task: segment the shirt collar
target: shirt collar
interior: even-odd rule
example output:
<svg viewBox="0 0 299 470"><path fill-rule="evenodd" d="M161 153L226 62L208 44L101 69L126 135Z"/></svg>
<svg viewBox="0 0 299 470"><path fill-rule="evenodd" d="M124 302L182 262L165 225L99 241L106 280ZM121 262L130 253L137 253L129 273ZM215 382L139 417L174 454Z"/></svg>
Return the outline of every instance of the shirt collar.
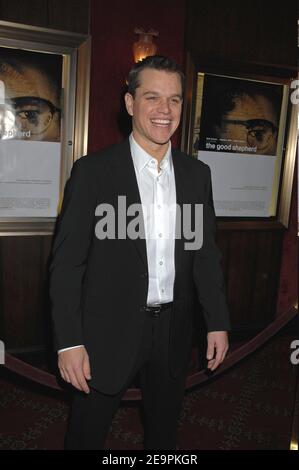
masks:
<svg viewBox="0 0 299 470"><path fill-rule="evenodd" d="M132 157L135 168L139 174L154 158L143 149L136 141L133 136L132 132L129 137L130 147ZM169 140L169 145L165 155L161 161L160 166L161 170L165 169L172 164L171 153L171 143Z"/></svg>

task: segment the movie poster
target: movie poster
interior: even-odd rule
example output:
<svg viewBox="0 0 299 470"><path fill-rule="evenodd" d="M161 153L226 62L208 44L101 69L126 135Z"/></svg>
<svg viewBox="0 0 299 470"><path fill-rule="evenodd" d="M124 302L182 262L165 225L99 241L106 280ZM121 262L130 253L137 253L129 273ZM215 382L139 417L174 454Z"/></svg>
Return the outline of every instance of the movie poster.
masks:
<svg viewBox="0 0 299 470"><path fill-rule="evenodd" d="M41 53L0 47L0 217L56 217L58 209L61 153L61 116L62 56L57 54Z"/></svg>
<svg viewBox="0 0 299 470"><path fill-rule="evenodd" d="M210 166L212 173L215 210L217 216L245 216L264 217L275 215L282 158L283 134L286 116L286 88L281 84L207 74L198 74L194 130L193 137L193 155Z"/></svg>

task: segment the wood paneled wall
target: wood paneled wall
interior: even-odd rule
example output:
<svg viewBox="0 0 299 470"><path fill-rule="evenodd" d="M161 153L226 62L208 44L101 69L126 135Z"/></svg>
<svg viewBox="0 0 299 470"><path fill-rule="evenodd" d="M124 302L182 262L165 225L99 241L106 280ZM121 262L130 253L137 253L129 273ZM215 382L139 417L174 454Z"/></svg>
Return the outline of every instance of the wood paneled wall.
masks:
<svg viewBox="0 0 299 470"><path fill-rule="evenodd" d="M90 0L13 0L0 0L0 20L26 24L30 25L56 29L73 32L82 33L89 33Z"/></svg>
<svg viewBox="0 0 299 470"><path fill-rule="evenodd" d="M264 328L275 318L279 281L283 235L283 231L261 230L236 230L225 231L219 230L217 242L223 257L223 267L226 281L228 301L234 333L245 335L251 335Z"/></svg>
<svg viewBox="0 0 299 470"><path fill-rule="evenodd" d="M52 236L39 236L13 237L9 236L0 238L0 333L0 337L5 339L6 348L21 350L29 348L39 348L50 341L49 337L46 333L49 329L50 324L47 279L48 260L52 241Z"/></svg>
<svg viewBox="0 0 299 470"><path fill-rule="evenodd" d="M213 0L209 1L197 0L187 0L186 48L195 53L198 57L211 58L217 60L240 61L246 63L253 63L277 67L290 68L297 72L297 29L298 1L290 0L286 2L274 2L270 0Z"/></svg>

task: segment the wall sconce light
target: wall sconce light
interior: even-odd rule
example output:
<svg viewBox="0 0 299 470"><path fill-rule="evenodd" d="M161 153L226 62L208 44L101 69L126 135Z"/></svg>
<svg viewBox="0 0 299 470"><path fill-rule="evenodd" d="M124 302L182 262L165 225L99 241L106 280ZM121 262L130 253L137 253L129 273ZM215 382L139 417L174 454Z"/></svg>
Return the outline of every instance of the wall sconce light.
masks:
<svg viewBox="0 0 299 470"><path fill-rule="evenodd" d="M158 31L151 29L146 33L143 28L135 28L134 33L139 35L139 39L133 45L133 53L135 62L142 61L145 57L155 55L157 50L157 46L153 41L153 37L157 37L159 35Z"/></svg>

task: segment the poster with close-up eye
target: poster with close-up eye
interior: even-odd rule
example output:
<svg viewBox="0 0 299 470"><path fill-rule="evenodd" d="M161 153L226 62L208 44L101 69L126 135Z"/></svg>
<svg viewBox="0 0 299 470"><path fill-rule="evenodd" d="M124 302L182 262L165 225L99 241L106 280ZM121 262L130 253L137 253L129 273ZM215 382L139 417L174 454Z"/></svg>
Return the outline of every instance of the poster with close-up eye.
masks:
<svg viewBox="0 0 299 470"><path fill-rule="evenodd" d="M59 187L61 152L61 115L62 55L21 50L12 48L0 47L0 217L56 217L59 197Z"/></svg>
<svg viewBox="0 0 299 470"><path fill-rule="evenodd" d="M256 80L199 73L197 77L197 86L192 146L192 152L194 156L208 164L211 168L215 211L217 216L267 217L276 215L277 200L282 162L283 140L286 118L288 94L286 85Z"/></svg>

